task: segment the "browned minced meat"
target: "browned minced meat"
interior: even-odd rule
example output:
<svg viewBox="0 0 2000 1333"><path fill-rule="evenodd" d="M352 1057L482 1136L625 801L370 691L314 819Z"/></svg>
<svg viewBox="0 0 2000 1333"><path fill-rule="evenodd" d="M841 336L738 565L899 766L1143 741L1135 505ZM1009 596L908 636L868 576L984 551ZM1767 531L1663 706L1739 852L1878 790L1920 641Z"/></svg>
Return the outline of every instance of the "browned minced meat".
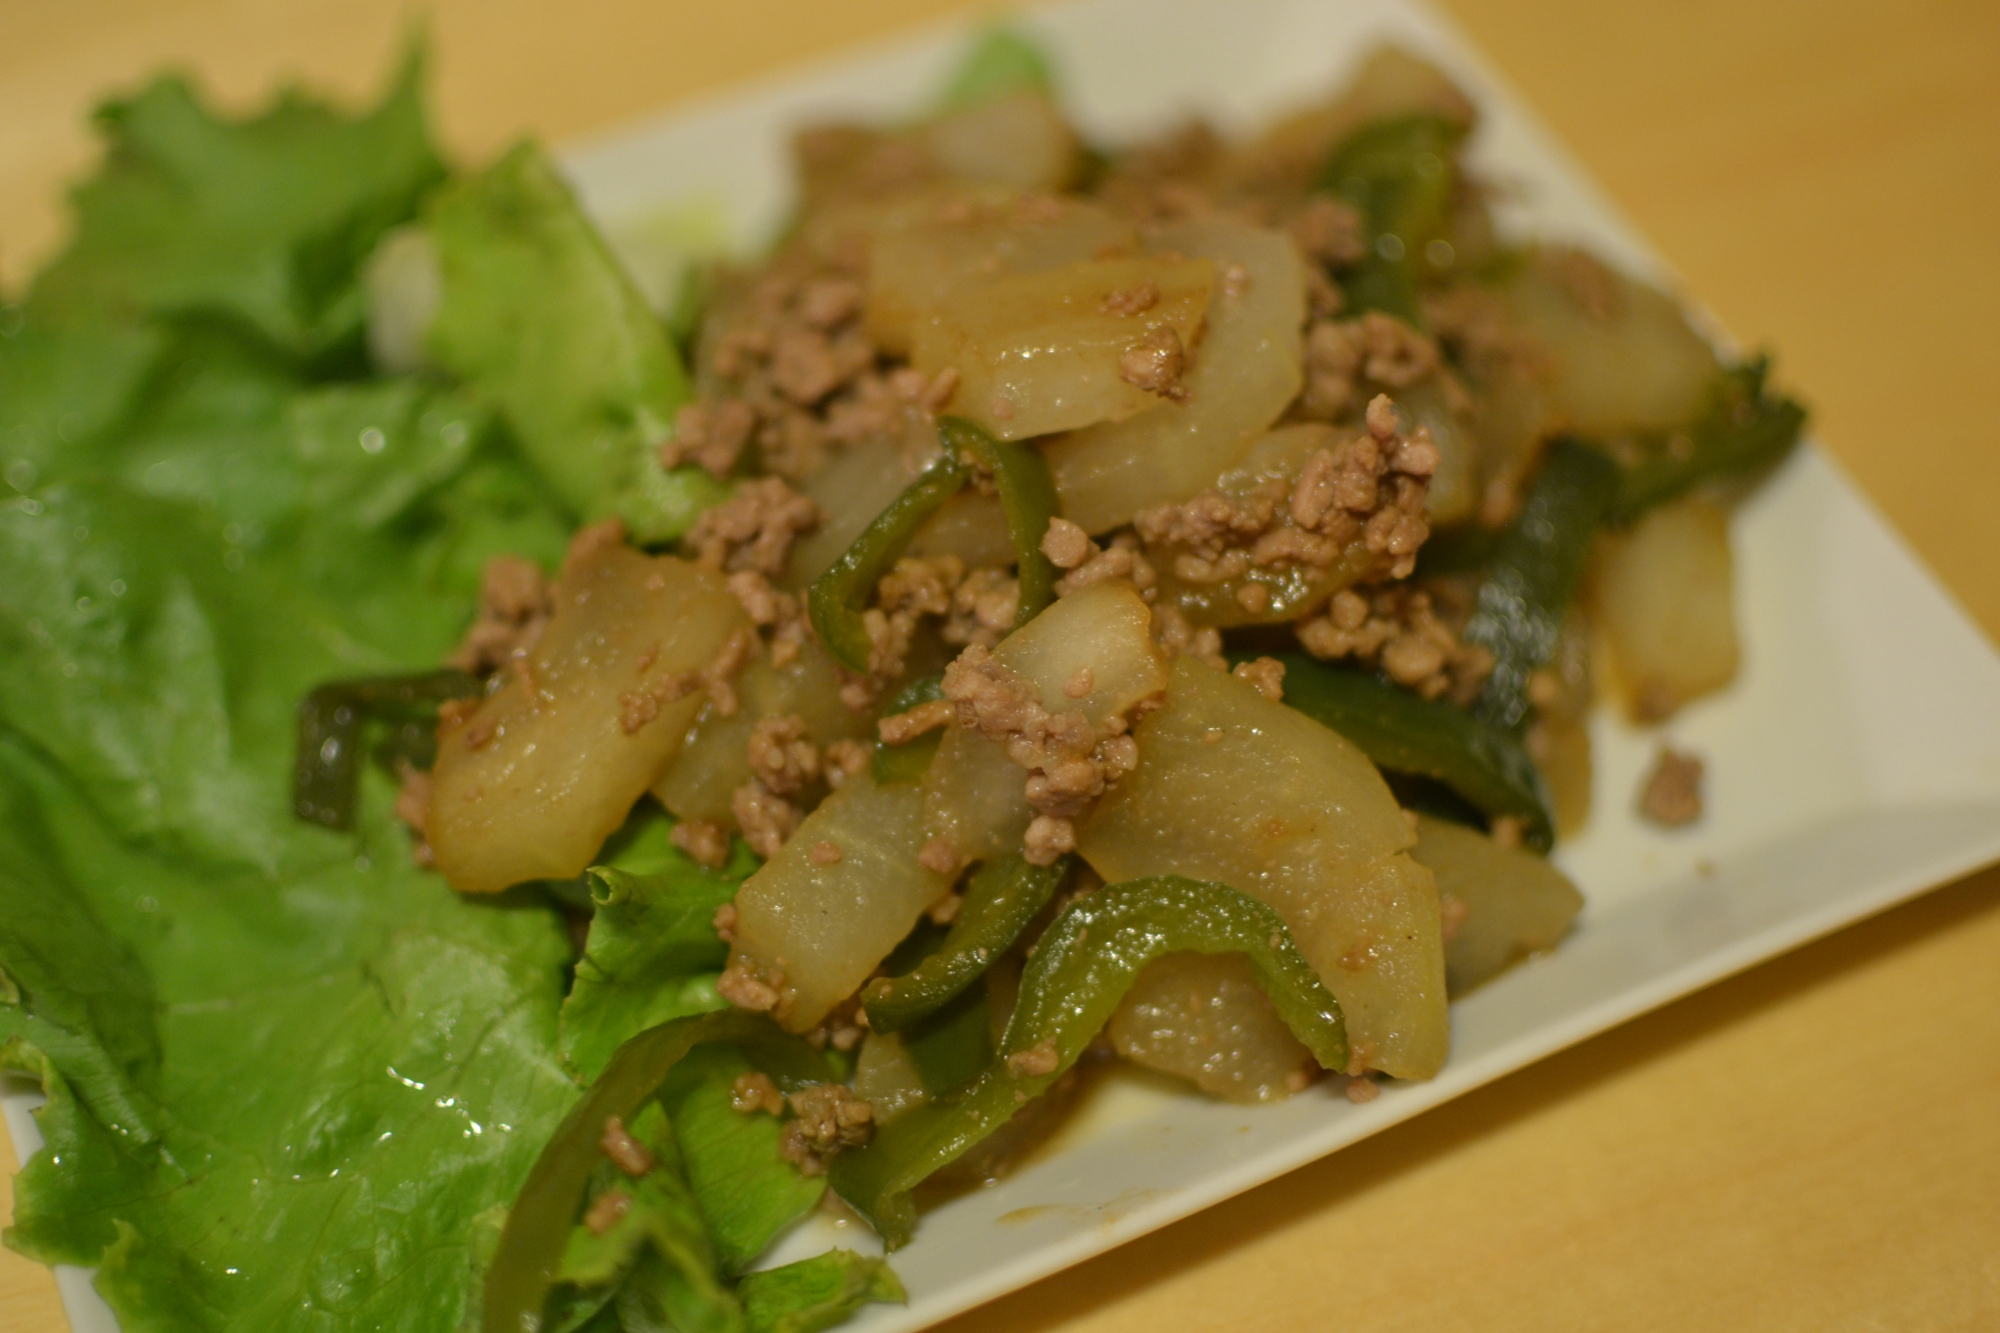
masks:
<svg viewBox="0 0 2000 1333"><path fill-rule="evenodd" d="M1075 846L1073 822L1105 791L1107 785L1136 767L1139 756L1126 718L1114 716L1098 726L1080 711L1051 712L1043 704L1035 686L997 661L984 646L971 645L947 667L943 680L943 696L954 705L958 724L1003 746L1009 758L1027 772L1023 791L1035 815L1023 844L1029 862L1047 865Z"/></svg>
<svg viewBox="0 0 2000 1333"><path fill-rule="evenodd" d="M732 1084L731 1099L733 1110L746 1115L762 1112L779 1117L785 1109L785 1101L775 1083L764 1073L752 1070L739 1075Z"/></svg>
<svg viewBox="0 0 2000 1333"><path fill-rule="evenodd" d="M763 477L741 483L733 497L704 511L687 537L688 546L705 567L732 572L749 570L772 578L782 573L794 538L817 527L822 518L818 503L795 492L781 477Z"/></svg>
<svg viewBox="0 0 2000 1333"><path fill-rule="evenodd" d="M1437 343L1394 316L1372 310L1355 319L1317 320L1307 330L1305 345L1306 383L1296 406L1299 415L1308 419L1333 421L1351 417L1370 399L1370 385L1394 390L1409 387L1437 371L1440 363Z"/></svg>
<svg viewBox="0 0 2000 1333"><path fill-rule="evenodd" d="M768 632L772 666L782 669L795 661L812 632L803 602L797 595L777 588L766 574L753 570L741 570L728 575L727 586L754 624Z"/></svg>
<svg viewBox="0 0 2000 1333"><path fill-rule="evenodd" d="M1427 698L1445 696L1463 705L1476 697L1494 663L1490 652L1480 646L1461 642L1450 625L1438 616L1429 593L1399 584L1366 595L1351 588L1335 594L1324 612L1297 625L1301 646L1316 656L1329 659L1348 658L1381 668L1393 681Z"/></svg>
<svg viewBox="0 0 2000 1333"><path fill-rule="evenodd" d="M1157 595L1157 573L1142 553L1139 538L1127 530L1113 535L1108 546L1101 549L1080 526L1060 518L1053 520L1040 545L1055 567L1065 571L1054 587L1058 597L1067 597L1103 582L1119 579L1130 581L1143 599L1150 601Z"/></svg>
<svg viewBox="0 0 2000 1333"><path fill-rule="evenodd" d="M844 860L844 852L839 845L829 840L818 840L808 850L809 859L813 864L822 866L837 864Z"/></svg>
<svg viewBox="0 0 2000 1333"><path fill-rule="evenodd" d="M1363 1104L1375 1100L1380 1094L1379 1084L1370 1077L1364 1075L1348 1079L1344 1090L1346 1098L1352 1103Z"/></svg>
<svg viewBox="0 0 2000 1333"><path fill-rule="evenodd" d="M743 449L749 442L758 424L757 414L747 401L740 399L726 398L687 404L676 414L674 436L660 447L660 463L669 469L693 462L719 478L725 477L732 471Z"/></svg>
<svg viewBox="0 0 2000 1333"><path fill-rule="evenodd" d="M1187 367L1187 353L1179 335L1170 325L1161 323L1151 329L1121 354L1118 364L1119 378L1136 387L1172 401L1184 401L1188 395L1180 381Z"/></svg>
<svg viewBox="0 0 2000 1333"><path fill-rule="evenodd" d="M1699 756L1662 744L1652 771L1646 780L1639 799L1639 812L1652 822L1668 827L1680 827L1698 820L1703 813L1702 786L1704 763Z"/></svg>
<svg viewBox="0 0 2000 1333"><path fill-rule="evenodd" d="M720 824L697 820L682 820L675 824L669 835L673 845L704 866L715 868L722 866L728 859L730 843L728 830Z"/></svg>
<svg viewBox="0 0 2000 1333"><path fill-rule="evenodd" d="M753 775L773 794L788 797L796 795L821 777L822 765L819 749L807 736L807 723L798 715L783 714L764 717L757 721L747 744L747 757Z"/></svg>
<svg viewBox="0 0 2000 1333"><path fill-rule="evenodd" d="M1287 230L1306 259L1319 261L1319 266L1347 267L1366 257L1369 247L1367 222L1357 210L1340 200L1322 194L1312 196L1287 222Z"/></svg>
<svg viewBox="0 0 2000 1333"><path fill-rule="evenodd" d="M1233 669L1233 675L1250 683L1266 698L1273 702L1283 702L1283 681L1286 669L1283 663L1271 657L1261 657L1254 660L1240 663Z"/></svg>
<svg viewBox="0 0 2000 1333"><path fill-rule="evenodd" d="M737 940L737 928L740 920L738 907L733 902L721 904L715 911L712 923L718 938L725 943L733 945Z"/></svg>
<svg viewBox="0 0 2000 1333"><path fill-rule="evenodd" d="M1221 670L1228 666L1222 654L1222 642L1220 630L1212 626L1196 626L1171 602L1159 602L1152 609L1152 632L1154 640L1171 656L1188 656Z"/></svg>
<svg viewBox="0 0 2000 1333"><path fill-rule="evenodd" d="M1005 1062L1009 1073L1019 1077L1040 1077L1053 1073L1060 1066L1060 1055L1053 1039L1045 1039L1034 1046L1008 1055Z"/></svg>
<svg viewBox="0 0 2000 1333"><path fill-rule="evenodd" d="M631 1209L633 1202L631 1194L624 1189L614 1188L604 1191L595 1198L583 1217L583 1223L592 1235L603 1236Z"/></svg>
<svg viewBox="0 0 2000 1333"><path fill-rule="evenodd" d="M734 677L756 656L760 642L755 632L741 628L729 636L709 661L695 670L663 675L620 697L620 724L625 733L635 733L653 721L665 705L698 690L705 691L716 711L724 717L733 716L741 705L734 686Z"/></svg>
<svg viewBox="0 0 2000 1333"><path fill-rule="evenodd" d="M965 865L965 859L949 840L942 837L934 837L925 843L918 853L917 860L923 867L941 875L954 875Z"/></svg>
<svg viewBox="0 0 2000 1333"><path fill-rule="evenodd" d="M554 584L532 560L504 555L490 558L483 567L478 615L446 663L475 674L486 674L530 652L554 611Z"/></svg>
<svg viewBox="0 0 2000 1333"><path fill-rule="evenodd" d="M736 1008L747 1011L769 1013L781 1019L791 1007L792 998L785 986L783 972L762 973L743 959L733 959L717 979L716 987L718 994Z"/></svg>
<svg viewBox="0 0 2000 1333"><path fill-rule="evenodd" d="M1128 317L1141 314L1157 305L1160 295L1157 285L1150 281L1144 281L1133 287L1108 293L1101 302L1101 308L1105 313Z"/></svg>
<svg viewBox="0 0 2000 1333"><path fill-rule="evenodd" d="M949 700L939 699L922 703L902 713L881 718L877 724L878 733L883 744L894 746L906 745L920 736L949 724L955 714L955 707Z"/></svg>
<svg viewBox="0 0 2000 1333"><path fill-rule="evenodd" d="M1229 152L1227 144L1209 124L1194 119L1153 140L1146 141L1119 155L1096 193L1099 202L1140 222L1154 223L1207 213L1214 208L1213 192L1216 174Z"/></svg>
<svg viewBox="0 0 2000 1333"><path fill-rule="evenodd" d="M1019 603L1019 579L1002 569L987 567L968 569L956 555L900 558L876 586L875 604L864 611L861 621L871 643L868 677L850 682L851 691L843 690L843 697L856 709L868 707L884 686L900 677L915 632L925 617L942 620L939 635L946 644L993 646L1011 630Z"/></svg>
<svg viewBox="0 0 2000 1333"><path fill-rule="evenodd" d="M1537 255L1537 261L1555 282L1588 318L1599 323L1607 323L1617 316L1622 306L1622 290L1617 276L1597 257L1583 250L1564 247L1551 247Z"/></svg>
<svg viewBox="0 0 2000 1333"><path fill-rule="evenodd" d="M1409 436L1401 435L1392 402L1380 395L1368 407L1365 432L1343 443L1322 447L1309 456L1290 485L1275 477L1234 497L1212 489L1179 504L1164 505L1141 513L1134 524L1155 560L1170 559L1174 576L1186 584L1220 584L1243 579L1250 571L1290 565L1327 570L1339 565L1359 582L1406 578L1414 569L1418 551L1430 533L1425 514L1429 482L1439 462L1438 450L1422 427ZM1254 612L1268 605L1268 591L1258 596L1245 584L1237 599Z"/></svg>
<svg viewBox="0 0 2000 1333"><path fill-rule="evenodd" d="M797 807L765 786L761 780L754 778L732 792L731 810L746 842L757 855L767 861L775 857L800 824L801 814Z"/></svg>
<svg viewBox="0 0 2000 1333"><path fill-rule="evenodd" d="M620 1170L633 1177L642 1177L658 1164L654 1154L627 1131L620 1117L614 1115L606 1118L600 1139L601 1150Z"/></svg>
<svg viewBox="0 0 2000 1333"><path fill-rule="evenodd" d="M837 789L849 778L869 767L873 752L871 747L863 741L843 738L829 743L823 751L824 776L830 788Z"/></svg>
<svg viewBox="0 0 2000 1333"><path fill-rule="evenodd" d="M841 1084L820 1082L789 1095L788 1100L796 1118L787 1123L781 1138L781 1154L807 1175L823 1174L826 1160L844 1149L862 1146L873 1136L874 1124L872 1105Z"/></svg>

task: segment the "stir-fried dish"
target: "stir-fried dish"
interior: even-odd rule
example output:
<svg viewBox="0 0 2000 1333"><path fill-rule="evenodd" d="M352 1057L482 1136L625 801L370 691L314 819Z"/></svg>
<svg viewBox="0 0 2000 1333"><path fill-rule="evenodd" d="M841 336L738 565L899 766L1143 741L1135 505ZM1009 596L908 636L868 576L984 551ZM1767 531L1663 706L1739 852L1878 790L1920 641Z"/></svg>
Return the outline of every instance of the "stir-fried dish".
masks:
<svg viewBox="0 0 2000 1333"><path fill-rule="evenodd" d="M1326 1114L1445 1064L1450 999L1563 938L1583 900L1546 853L1589 818L1593 696L1655 724L1736 673L1729 504L1797 440L1804 414L1752 362L1723 360L1672 298L1581 250L1505 235L1467 158L1476 108L1430 64L1384 48L1329 97L1238 141L1194 121L1141 144L1088 143L1065 118L1042 55L1007 32L983 40L935 104L896 124L818 124L796 136L797 208L774 245L642 290L643 240L607 241L533 143L479 170L448 168L428 142L413 59L382 106L354 119L294 94L253 120L217 120L173 78L103 108L104 166L77 191L75 239L0 315L0 842L0 1059L48 1092L8 1243L43 1261L88 1265L127 1329L812 1330L902 1291L886 1261L843 1250L773 1268L760 1257L815 1208L851 1209L893 1250L919 1233L925 1202L998 1177L1063 1120L1096 1070L1124 1060L1241 1102L1331 1093ZM1662 825L1700 819L1701 758L1667 749L1637 800Z"/></svg>

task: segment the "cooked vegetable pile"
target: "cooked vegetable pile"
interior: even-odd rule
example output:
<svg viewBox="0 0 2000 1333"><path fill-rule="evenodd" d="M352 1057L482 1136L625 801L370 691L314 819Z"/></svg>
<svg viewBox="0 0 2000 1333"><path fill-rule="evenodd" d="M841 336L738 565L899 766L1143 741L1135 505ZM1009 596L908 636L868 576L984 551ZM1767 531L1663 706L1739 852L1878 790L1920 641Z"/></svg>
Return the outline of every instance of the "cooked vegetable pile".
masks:
<svg viewBox="0 0 2000 1333"><path fill-rule="evenodd" d="M885 1261L845 1251L760 1268L777 1237L835 1194L894 1248L912 1238L925 1200L996 1177L1058 1124L1092 1071L1121 1058L1240 1101L1430 1077L1448 1057L1447 1000L1562 938L1582 899L1544 855L1589 815L1588 709L1599 683L1647 723L1729 683L1737 665L1727 504L1797 440L1804 413L1769 388L1763 361L1725 365L1670 298L1581 252L1503 238L1464 156L1475 111L1436 69L1381 50L1336 94L1239 143L1195 123L1141 145L1087 145L1061 115L1046 58L1006 31L981 41L935 103L898 126L822 125L799 133L797 216L768 255L701 266L657 309L534 143L476 171L448 167L428 140L413 55L378 108L352 117L293 93L251 120L221 120L171 77L99 111L105 163L76 193L74 239L0 317L0 1063L41 1083L46 1147L17 1177L14 1249L88 1267L126 1329L808 1330L903 1293ZM1693 818L1699 765L1684 759L1669 804Z"/></svg>

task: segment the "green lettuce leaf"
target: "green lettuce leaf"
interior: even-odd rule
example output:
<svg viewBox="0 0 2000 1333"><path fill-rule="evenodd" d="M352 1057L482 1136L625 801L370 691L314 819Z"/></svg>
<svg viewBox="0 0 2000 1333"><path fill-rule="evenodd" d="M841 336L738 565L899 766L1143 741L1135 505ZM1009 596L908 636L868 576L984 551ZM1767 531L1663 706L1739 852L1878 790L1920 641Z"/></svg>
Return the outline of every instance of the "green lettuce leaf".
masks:
<svg viewBox="0 0 2000 1333"><path fill-rule="evenodd" d="M726 1007L713 985L727 958L727 947L717 936L713 922L717 908L733 900L738 887L760 863L738 839L728 864L714 871L702 866L670 843L671 820L661 815L638 820L604 866L594 867L585 877L595 910L574 986L561 1014L561 1052L566 1062L585 1082L597 1076L619 1045L640 1031L674 1018Z"/></svg>
<svg viewBox="0 0 2000 1333"><path fill-rule="evenodd" d="M0 739L0 945L17 999L0 1007L0 1049L7 1064L40 1079L51 1100L38 1116L47 1145L18 1175L11 1246L42 1261L90 1265L125 1329L450 1329L462 1310L472 1217L510 1197L577 1089L553 1057L554 1025L569 951L559 924L547 911L519 904L468 905L407 862L406 838L376 810L358 844L301 829L283 846L277 871L175 863L124 844L59 774L13 739Z"/></svg>
<svg viewBox="0 0 2000 1333"><path fill-rule="evenodd" d="M76 233L70 248L36 281L27 318L67 325L139 312L224 318L247 327L290 355L310 358L358 341L365 313L357 276L359 265L385 230L413 216L420 197L445 174L430 143L420 93L423 60L413 48L380 106L356 118L290 90L262 115L235 122L215 117L180 77L161 77L132 98L106 103L96 115L108 143L104 168L75 193Z"/></svg>
<svg viewBox="0 0 2000 1333"><path fill-rule="evenodd" d="M666 328L651 312L546 156L532 144L523 143L482 174L441 192L425 211L442 270L442 301L428 338L437 362L496 406L540 475L579 519L619 516L641 542L667 541L684 534L700 511L724 495L724 485L696 466L662 470L656 447L669 437L676 412L691 397L688 378Z"/></svg>
<svg viewBox="0 0 2000 1333"><path fill-rule="evenodd" d="M696 1048L675 1067L659 1095L681 1147L688 1183L706 1221L722 1270L737 1273L753 1262L787 1228L817 1205L825 1192L825 1177L807 1177L785 1160L780 1149L781 1123L768 1113L743 1114L733 1106L732 1084L753 1067L735 1048L713 1045Z"/></svg>
<svg viewBox="0 0 2000 1333"><path fill-rule="evenodd" d="M962 110L1021 91L1053 93L1056 81L1052 61L1039 44L1012 26L1000 25L989 28L973 42L938 97L938 110L946 112Z"/></svg>
<svg viewBox="0 0 2000 1333"><path fill-rule="evenodd" d="M738 1289L750 1333L817 1333L844 1321L870 1302L903 1303L908 1298L899 1280L884 1260L836 1248L813 1258L745 1276Z"/></svg>

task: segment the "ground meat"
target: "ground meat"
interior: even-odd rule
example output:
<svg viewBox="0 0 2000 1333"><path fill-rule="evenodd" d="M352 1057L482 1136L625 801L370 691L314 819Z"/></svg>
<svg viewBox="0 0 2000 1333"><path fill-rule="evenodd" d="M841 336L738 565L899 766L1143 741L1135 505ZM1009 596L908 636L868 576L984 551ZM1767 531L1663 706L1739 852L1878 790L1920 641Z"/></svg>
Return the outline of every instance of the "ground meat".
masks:
<svg viewBox="0 0 2000 1333"><path fill-rule="evenodd" d="M1212 626L1196 626L1173 604L1161 601L1152 608L1152 627L1154 640L1172 656L1189 656L1213 666L1219 670L1228 668L1221 652L1222 643L1220 631Z"/></svg>
<svg viewBox="0 0 2000 1333"><path fill-rule="evenodd" d="M718 906L712 919L713 927L719 939L725 943L733 945L737 940L737 929L739 922L739 910L732 901Z"/></svg>
<svg viewBox="0 0 2000 1333"><path fill-rule="evenodd" d="M1049 712L1034 685L997 661L985 647L973 645L952 662L943 676L943 693L954 707L957 724L1002 746L1010 759L1025 771L1024 794L1035 815L1023 843L1028 861L1046 866L1075 847L1074 822L1108 787L1138 764L1137 748L1127 733L1130 720L1115 716L1096 726L1080 711Z"/></svg>
<svg viewBox="0 0 2000 1333"><path fill-rule="evenodd" d="M506 555L490 558L483 568L478 616L467 629L461 643L447 659L449 665L477 674L487 674L531 652L554 611L554 584L533 561Z"/></svg>
<svg viewBox="0 0 2000 1333"><path fill-rule="evenodd" d="M1285 665L1272 657L1261 657L1254 660L1240 663L1233 669L1233 675L1250 683L1266 698L1273 702L1282 702Z"/></svg>
<svg viewBox="0 0 2000 1333"><path fill-rule="evenodd" d="M1350 417L1368 401L1374 388L1403 389L1438 371L1440 359L1437 343L1396 317L1372 310L1355 319L1317 320L1308 328L1305 344L1306 383L1296 408L1306 419L1335 421Z"/></svg>
<svg viewBox="0 0 2000 1333"><path fill-rule="evenodd" d="M1013 627L1019 605L1019 579L998 568L981 568L970 571L953 591L950 610L939 632L945 643L959 646L976 643L989 647L996 645Z"/></svg>
<svg viewBox="0 0 2000 1333"><path fill-rule="evenodd" d="M1583 313L1594 322L1607 323L1616 317L1624 302L1619 278L1597 257L1583 250L1568 248L1550 248L1541 253L1539 261L1546 272Z"/></svg>
<svg viewBox="0 0 2000 1333"><path fill-rule="evenodd" d="M1067 597L1098 584L1116 579L1129 580L1144 600L1151 601L1157 594L1158 575L1142 552L1139 538L1129 531L1114 535L1108 548L1102 549L1085 537L1085 557L1058 580L1055 587L1058 597Z"/></svg>
<svg viewBox="0 0 2000 1333"><path fill-rule="evenodd" d="M1372 1078L1365 1076L1348 1078L1344 1091L1346 1097L1351 1103L1364 1104L1375 1100L1380 1094L1379 1084Z"/></svg>
<svg viewBox="0 0 2000 1333"><path fill-rule="evenodd" d="M1270 589L1246 577L1253 571L1289 566L1328 570L1338 565L1344 577L1361 582L1406 578L1414 569L1418 551L1430 533L1425 514L1430 480L1441 460L1425 429L1402 435L1391 400L1379 394L1368 406L1365 432L1343 443L1326 427L1329 443L1307 457L1293 481L1273 477L1235 495L1211 489L1184 502L1143 511L1134 522L1151 561L1166 563L1180 583L1198 586L1237 584L1232 593L1244 608L1258 614L1270 605Z"/></svg>
<svg viewBox="0 0 2000 1333"><path fill-rule="evenodd" d="M797 595L776 588L767 576L755 570L742 570L728 575L727 586L754 624L770 632L771 661L774 667L783 668L795 661L812 632L803 602Z"/></svg>
<svg viewBox="0 0 2000 1333"><path fill-rule="evenodd" d="M735 398L698 400L683 407L676 415L674 435L659 448L660 464L668 470L690 462L698 465L720 479L730 474L757 426L757 414L747 401Z"/></svg>
<svg viewBox="0 0 2000 1333"><path fill-rule="evenodd" d="M613 1115L605 1120L600 1140L600 1146L605 1155L624 1173L635 1178L647 1175L658 1163L652 1152L628 1133L620 1117Z"/></svg>
<svg viewBox="0 0 2000 1333"><path fill-rule="evenodd" d="M801 821L800 810L785 799L774 793L759 780L755 778L732 792L731 810L746 842L757 855L768 861L777 855Z"/></svg>
<svg viewBox="0 0 2000 1333"><path fill-rule="evenodd" d="M1347 267L1366 257L1369 247L1367 222L1352 205L1323 194L1316 194L1288 221L1287 229L1304 256L1322 266Z"/></svg>
<svg viewBox="0 0 2000 1333"><path fill-rule="evenodd" d="M780 1020L791 1006L791 998L785 988L783 973L765 975L752 968L744 960L733 960L718 978L716 984L717 993L735 1008L751 1012L769 1013Z"/></svg>
<svg viewBox="0 0 2000 1333"><path fill-rule="evenodd" d="M733 497L704 511L687 537L687 545L703 565L716 570L753 571L769 578L782 573L794 538L818 526L822 516L817 503L797 493L779 477L764 477L742 483Z"/></svg>
<svg viewBox="0 0 2000 1333"><path fill-rule="evenodd" d="M776 1084L764 1073L752 1070L739 1075L732 1084L731 1093L732 1108L739 1113L747 1115L763 1112L775 1116L781 1116L785 1108L785 1101Z"/></svg>
<svg viewBox="0 0 2000 1333"><path fill-rule="evenodd" d="M1087 532L1078 523L1056 516L1051 521L1039 545L1042 552L1057 568L1068 571L1078 568L1095 553L1096 549Z"/></svg>
<svg viewBox="0 0 2000 1333"><path fill-rule="evenodd" d="M829 840L819 840L809 848L808 857L812 864L820 866L839 864L844 858L844 852L837 844Z"/></svg>
<svg viewBox="0 0 2000 1333"><path fill-rule="evenodd" d="M965 858L950 841L940 836L929 840L920 850L917 858L920 865L940 875L955 875L965 865Z"/></svg>
<svg viewBox="0 0 2000 1333"><path fill-rule="evenodd" d="M875 1131L872 1104L854 1095L850 1089L838 1083L819 1083L790 1094L788 1100L796 1118L786 1124L781 1140L781 1154L807 1175L824 1174L826 1160L846 1148L858 1147L867 1142Z"/></svg>
<svg viewBox="0 0 2000 1333"><path fill-rule="evenodd" d="M906 745L920 736L949 724L955 714L955 706L950 700L938 699L921 704L903 713L881 718L877 724L878 733L883 744L894 746Z"/></svg>
<svg viewBox="0 0 2000 1333"><path fill-rule="evenodd" d="M872 759L873 749L864 742L852 739L841 739L829 743L824 749L822 760L825 778L830 788L838 789L844 781L868 768Z"/></svg>
<svg viewBox="0 0 2000 1333"><path fill-rule="evenodd" d="M1145 281L1132 288L1111 292L1102 299L1101 308L1105 313L1128 317L1141 314L1157 305L1160 295L1157 286L1150 281Z"/></svg>
<svg viewBox="0 0 2000 1333"><path fill-rule="evenodd" d="M731 635L708 662L696 670L662 676L634 691L620 695L620 724L627 734L635 733L653 721L665 705L698 690L706 691L715 710L723 717L734 716L741 704L734 687L734 677L755 657L760 642L753 631L739 630Z"/></svg>
<svg viewBox="0 0 2000 1333"><path fill-rule="evenodd" d="M1318 658L1347 658L1381 668L1392 680L1426 698L1445 696L1464 705L1476 697L1493 665L1492 654L1481 646L1461 642L1451 626L1437 615L1429 593L1397 584L1368 596L1351 588L1335 594L1325 611L1297 625L1299 643Z"/></svg>
<svg viewBox="0 0 2000 1333"><path fill-rule="evenodd" d="M1121 380L1145 391L1176 402L1185 400L1188 394L1180 382L1187 366L1186 350L1178 334L1170 325L1160 324L1150 330L1121 354L1118 365Z"/></svg>
<svg viewBox="0 0 2000 1333"><path fill-rule="evenodd" d="M606 1235L632 1207L633 1199L630 1193L620 1188L613 1188L604 1191L597 1196L584 1214L583 1223L593 1236Z"/></svg>
<svg viewBox="0 0 2000 1333"><path fill-rule="evenodd" d="M1666 827L1680 827L1698 820L1703 813L1702 786L1704 763L1699 756L1661 745L1654 767L1644 784L1639 799L1639 811L1648 820Z"/></svg>
<svg viewBox="0 0 2000 1333"><path fill-rule="evenodd" d="M775 795L789 797L797 794L820 778L822 765L819 750L807 737L807 725L799 716L786 714L763 717L755 725L747 745L748 761L753 774L766 790Z"/></svg>
<svg viewBox="0 0 2000 1333"><path fill-rule="evenodd" d="M1034 1046L1008 1055L1005 1062L1009 1073L1016 1077L1029 1078L1046 1076L1056 1071L1060 1064L1060 1054L1053 1039L1045 1039Z"/></svg>
<svg viewBox="0 0 2000 1333"><path fill-rule="evenodd" d="M730 848L729 831L720 824L696 820L682 820L675 824L669 835L673 845L704 866L716 868L726 863Z"/></svg>

